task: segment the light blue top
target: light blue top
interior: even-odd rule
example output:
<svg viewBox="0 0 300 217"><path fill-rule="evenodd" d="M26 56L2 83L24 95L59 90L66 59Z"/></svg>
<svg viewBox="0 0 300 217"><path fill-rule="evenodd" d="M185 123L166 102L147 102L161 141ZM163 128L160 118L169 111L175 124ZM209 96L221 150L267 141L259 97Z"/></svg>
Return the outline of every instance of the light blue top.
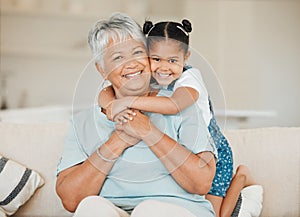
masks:
<svg viewBox="0 0 300 217"><path fill-rule="evenodd" d="M138 204L144 200L149 199L153 199L180 204L187 208L198 216L213 216L213 209L210 203L202 196L188 193L181 187L176 182L161 162L145 143L142 141L135 145L126 149L114 165L102 187L100 195L108 199L116 205L125 210L131 210ZM98 107L96 107L81 112L74 116L68 131L62 156L58 165L57 174L61 171L84 161L100 146L107 141L114 129L114 123L108 120ZM216 150L200 111L198 110L197 106L192 106L175 115L164 115L153 113L147 113L153 124L159 129L195 154L205 151L210 151L215 154ZM166 96L170 96L173 92L165 90L160 90L159 95Z"/></svg>

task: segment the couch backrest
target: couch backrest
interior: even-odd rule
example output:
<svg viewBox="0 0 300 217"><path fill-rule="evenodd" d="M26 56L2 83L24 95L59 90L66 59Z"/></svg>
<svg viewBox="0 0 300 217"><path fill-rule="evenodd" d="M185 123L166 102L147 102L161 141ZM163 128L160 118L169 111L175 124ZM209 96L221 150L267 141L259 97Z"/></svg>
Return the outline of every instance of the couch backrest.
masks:
<svg viewBox="0 0 300 217"><path fill-rule="evenodd" d="M300 128L259 128L261 129L241 130L234 130L226 131L225 133L233 149L234 155L235 165L244 164L248 166L256 179L264 188L264 195L262 215L260 216L269 217L296 217L300 216L300 195L299 191L300 185L300 134Z"/></svg>
<svg viewBox="0 0 300 217"><path fill-rule="evenodd" d="M271 217L281 216L296 217L300 216L299 205L300 196L299 189L299 165L300 159L299 155L300 143L300 128L266 128L262 129L238 130L231 130L224 132L230 143L234 152L235 165L244 164L248 166L256 179L264 188L264 201L262 215L264 217ZM14 124L0 122L0 154L6 157L17 161L39 172L45 178L46 182L44 186L38 190L34 196L17 212L15 216L20 217L31 216L29 217L38 216L48 217L58 216L62 217L72 215L64 210L58 197L55 192L55 183L56 179L55 174L57 164L61 154L66 133L69 124L67 122L53 123L36 123Z"/></svg>
<svg viewBox="0 0 300 217"><path fill-rule="evenodd" d="M71 216L69 212L65 211L58 197L55 192L56 170L56 166L59 160L61 154L68 125L68 122L50 123L32 123L16 124L0 122L0 153L6 157L14 160L40 173L45 180L45 185L41 187L27 203L19 209L14 216L21 217L29 216L31 217L38 216L49 217L58 216L62 217L67 216Z"/></svg>

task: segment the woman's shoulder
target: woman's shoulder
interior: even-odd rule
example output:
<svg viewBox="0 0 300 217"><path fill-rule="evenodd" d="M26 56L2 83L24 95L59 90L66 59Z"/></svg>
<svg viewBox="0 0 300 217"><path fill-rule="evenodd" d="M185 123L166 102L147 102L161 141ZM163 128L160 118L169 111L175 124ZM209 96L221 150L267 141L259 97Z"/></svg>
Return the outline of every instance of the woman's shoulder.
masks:
<svg viewBox="0 0 300 217"><path fill-rule="evenodd" d="M95 122L95 118L96 116L98 120L104 118L106 119L106 117L101 111L101 107L97 106L92 106L81 110L77 112L72 114L72 118L73 122L77 124L84 125L89 122Z"/></svg>
<svg viewBox="0 0 300 217"><path fill-rule="evenodd" d="M87 119L87 117L91 116L93 114L94 108L92 107L87 107L89 108L85 108L77 111L73 111L72 117L74 117L72 118L78 120L81 119Z"/></svg>

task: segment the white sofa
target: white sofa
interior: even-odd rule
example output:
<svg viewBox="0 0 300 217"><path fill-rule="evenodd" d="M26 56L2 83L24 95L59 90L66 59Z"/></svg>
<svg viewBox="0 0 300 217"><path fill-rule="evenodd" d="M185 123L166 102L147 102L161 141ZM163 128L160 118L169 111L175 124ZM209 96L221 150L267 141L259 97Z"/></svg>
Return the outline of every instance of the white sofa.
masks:
<svg viewBox="0 0 300 217"><path fill-rule="evenodd" d="M299 190L299 176L300 170L299 166L300 128L262 128L260 129L234 130L225 131L225 134L230 142L234 152L235 166L242 163L248 165L257 181L264 186L264 193L263 208L261 216L266 217L300 217ZM64 210L55 192L55 174L56 166L61 154L67 128L69 124L68 122L46 123L48 122L32 123L10 123L0 122L0 154L25 165L39 172L45 180L45 184L37 190L33 197L13 215L17 217L58 217L71 216L72 214Z"/></svg>

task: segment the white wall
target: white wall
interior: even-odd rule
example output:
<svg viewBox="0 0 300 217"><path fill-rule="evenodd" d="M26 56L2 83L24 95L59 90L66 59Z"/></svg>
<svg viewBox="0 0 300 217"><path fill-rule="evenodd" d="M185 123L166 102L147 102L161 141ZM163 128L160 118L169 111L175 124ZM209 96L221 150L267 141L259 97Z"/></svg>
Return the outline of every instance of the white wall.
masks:
<svg viewBox="0 0 300 217"><path fill-rule="evenodd" d="M208 82L208 88L214 97L216 107L231 109L263 111L275 111L278 117L251 118L246 127L271 126L277 125L288 126L300 126L300 102L299 98L300 88L299 84L300 77L300 1L282 0L250 1L228 1L188 0L184 1L132 0L124 1L118 0L110 2L97 0L81 1L55 0L51 1L41 0L1 0L1 48L0 77L7 76L7 94L9 107L14 108L22 106L67 105L71 103L76 83L83 69L91 57L86 41L88 31L91 26L98 18L105 17L115 11L125 12L132 16L141 24L146 17L156 21L163 19L173 19L179 21L185 17L191 20L193 24L193 30L191 36L191 45L193 49L203 55L217 72L212 83ZM97 74L86 79L87 87L82 89L88 93L93 90L97 84ZM26 6L19 3L27 1ZM0 86L1 94L4 86Z"/></svg>

